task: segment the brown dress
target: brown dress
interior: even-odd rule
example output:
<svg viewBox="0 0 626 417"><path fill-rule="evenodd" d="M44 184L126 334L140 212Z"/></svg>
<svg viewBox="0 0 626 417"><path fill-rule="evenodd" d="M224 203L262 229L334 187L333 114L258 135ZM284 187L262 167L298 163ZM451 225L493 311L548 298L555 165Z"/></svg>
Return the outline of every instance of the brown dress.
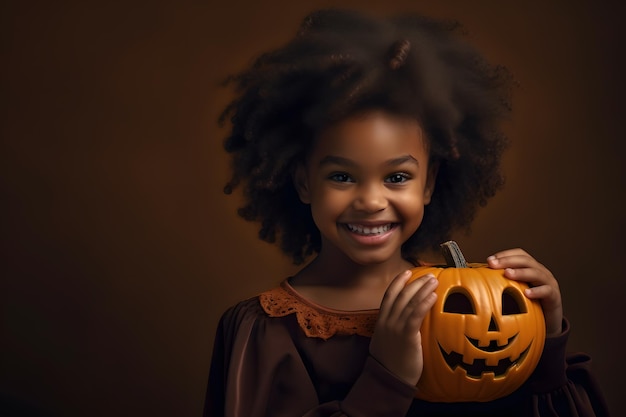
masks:
<svg viewBox="0 0 626 417"><path fill-rule="evenodd" d="M547 339L541 359L534 373L524 385L511 395L491 402L459 403L432 403L415 399L415 388L396 377L369 355L369 343L379 310L352 311L348 312L329 309L304 299L285 280L276 288L239 303L226 311L220 321L215 340L204 413L204 417L297 417L348 416L352 417L439 416L609 416L606 404L595 380L589 370L590 358L585 354L565 355L569 326L565 320L563 334Z"/></svg>

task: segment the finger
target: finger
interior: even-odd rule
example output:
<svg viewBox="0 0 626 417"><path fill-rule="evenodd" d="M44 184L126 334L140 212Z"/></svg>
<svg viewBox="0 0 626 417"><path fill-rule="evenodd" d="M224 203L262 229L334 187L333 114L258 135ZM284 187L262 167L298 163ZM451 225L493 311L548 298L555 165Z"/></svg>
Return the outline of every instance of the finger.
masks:
<svg viewBox="0 0 626 417"><path fill-rule="evenodd" d="M526 289L524 292L527 298L532 299L543 300L543 304L552 307L552 304L558 302L558 297L557 292L553 286L547 285L541 285Z"/></svg>
<svg viewBox="0 0 626 417"><path fill-rule="evenodd" d="M543 266L538 262L534 258L527 254L518 253L520 254L511 254L506 256L496 257L489 257L487 260L489 267L500 269L511 268L536 267Z"/></svg>
<svg viewBox="0 0 626 417"><path fill-rule="evenodd" d="M542 286L539 286L528 288L524 290L524 294L530 299L539 299L547 297L550 293L551 288L549 286L545 285L540 285Z"/></svg>
<svg viewBox="0 0 626 417"><path fill-rule="evenodd" d="M410 325L414 325L415 320L418 319L418 330L424 316L427 314L436 300L436 293L434 292L438 285L438 282L435 278L426 282L409 301L401 313L399 321L404 322Z"/></svg>
<svg viewBox="0 0 626 417"><path fill-rule="evenodd" d="M405 287L407 282L412 275L411 270L406 270L395 277L390 284L384 294L381 304L378 321L386 320L396 299L398 295Z"/></svg>
<svg viewBox="0 0 626 417"><path fill-rule="evenodd" d="M545 268L538 269L534 268L520 268L518 269L506 268L503 275L507 278L517 281L524 282L533 287L546 286L551 287L553 291L560 293L558 282L551 272Z"/></svg>
<svg viewBox="0 0 626 417"><path fill-rule="evenodd" d="M550 274L546 271L542 269L532 268L506 268L503 274L506 278L511 279L517 281L525 282L534 285L541 285L550 283L553 279Z"/></svg>
<svg viewBox="0 0 626 417"><path fill-rule="evenodd" d="M423 321L427 314L433 307L437 299L437 295L435 292L431 292L424 298L420 304L418 309L413 310L413 312L409 315L407 317L405 321L405 327L406 331L413 333L418 333L421 328Z"/></svg>
<svg viewBox="0 0 626 417"><path fill-rule="evenodd" d="M419 291L430 283L432 285L433 280L436 284L437 281L432 274L427 274L407 284L400 292L390 307L389 314L387 318L389 320L398 320L407 306L414 298Z"/></svg>

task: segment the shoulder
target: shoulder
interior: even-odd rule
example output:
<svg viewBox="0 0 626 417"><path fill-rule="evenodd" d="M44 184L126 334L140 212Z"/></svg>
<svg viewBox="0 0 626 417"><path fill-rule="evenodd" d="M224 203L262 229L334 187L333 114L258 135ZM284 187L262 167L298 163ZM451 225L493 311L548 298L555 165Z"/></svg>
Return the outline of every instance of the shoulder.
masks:
<svg viewBox="0 0 626 417"><path fill-rule="evenodd" d="M259 295L241 301L227 308L222 315L220 319L220 325L226 328L238 327L240 325L245 322L253 321L266 315L261 306L259 300Z"/></svg>
<svg viewBox="0 0 626 417"><path fill-rule="evenodd" d="M256 326L270 318L275 316L268 311L268 301L278 299L282 299L281 295L283 292L281 283L280 285L249 298L238 302L225 310L220 319L219 326L227 332L230 328L232 332L242 327L251 327Z"/></svg>

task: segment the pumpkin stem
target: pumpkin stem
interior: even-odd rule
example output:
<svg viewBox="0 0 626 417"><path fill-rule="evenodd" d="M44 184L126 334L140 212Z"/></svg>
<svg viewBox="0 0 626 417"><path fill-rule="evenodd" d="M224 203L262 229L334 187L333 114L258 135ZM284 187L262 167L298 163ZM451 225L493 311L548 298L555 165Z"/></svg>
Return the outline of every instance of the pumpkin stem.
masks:
<svg viewBox="0 0 626 417"><path fill-rule="evenodd" d="M467 264L465 259L458 245L455 241L448 241L440 245L444 257L446 261L448 267L463 268L467 268Z"/></svg>

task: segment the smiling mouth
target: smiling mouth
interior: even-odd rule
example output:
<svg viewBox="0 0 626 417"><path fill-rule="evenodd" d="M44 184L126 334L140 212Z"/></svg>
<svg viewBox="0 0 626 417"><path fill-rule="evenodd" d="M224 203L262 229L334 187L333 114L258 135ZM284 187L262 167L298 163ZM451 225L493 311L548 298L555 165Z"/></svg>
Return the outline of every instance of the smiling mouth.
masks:
<svg viewBox="0 0 626 417"><path fill-rule="evenodd" d="M448 366L453 370L460 366L465 371L468 377L475 379L480 379L484 373L493 373L495 377L502 377L506 375L510 368L524 360L533 342L521 353L517 359L513 360L506 358L499 360L497 365L493 366L486 364L486 359L474 359L472 363L470 364L463 362L463 355L452 350L448 355L439 343L439 346L441 353Z"/></svg>
<svg viewBox="0 0 626 417"><path fill-rule="evenodd" d="M479 340L471 338L467 336L466 337L474 347L483 351L488 352L494 352L502 350L509 346L512 342L517 336L517 334L507 340L507 342L505 345L501 346L498 345L496 340L492 340L488 346L484 347L479 346Z"/></svg>
<svg viewBox="0 0 626 417"><path fill-rule="evenodd" d="M382 234L387 232L393 228L395 224L391 223L375 226L367 226L356 224L351 224L347 223L346 226L350 232L365 236L374 236Z"/></svg>

